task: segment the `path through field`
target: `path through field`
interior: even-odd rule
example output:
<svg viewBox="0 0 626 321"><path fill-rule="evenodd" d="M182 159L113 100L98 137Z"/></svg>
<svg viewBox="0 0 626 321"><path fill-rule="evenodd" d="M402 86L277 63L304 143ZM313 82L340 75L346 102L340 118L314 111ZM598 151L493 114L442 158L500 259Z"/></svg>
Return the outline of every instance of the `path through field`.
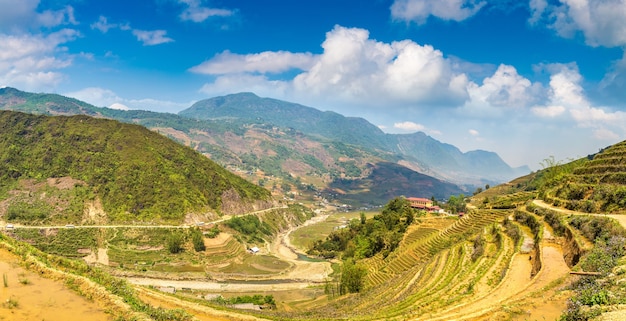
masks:
<svg viewBox="0 0 626 321"><path fill-rule="evenodd" d="M478 319L500 308L504 305L511 304L528 297L535 292L549 285L553 282L565 276L567 276L570 270L564 261L560 245L546 242L542 242L542 256L543 268L535 277L531 279L531 262L529 259L529 254L523 254L519 253L515 255L508 271L501 284L497 288L486 295L439 313L432 315L420 317L418 320L473 320ZM556 316L560 315L560 311L556 311Z"/></svg>
<svg viewBox="0 0 626 321"><path fill-rule="evenodd" d="M538 206L549 209L557 211L565 214L580 215L587 215L611 218L615 220L626 229L626 215L610 214L603 214L593 213L593 214L574 211L566 209L555 207L541 200L534 200L533 203Z"/></svg>

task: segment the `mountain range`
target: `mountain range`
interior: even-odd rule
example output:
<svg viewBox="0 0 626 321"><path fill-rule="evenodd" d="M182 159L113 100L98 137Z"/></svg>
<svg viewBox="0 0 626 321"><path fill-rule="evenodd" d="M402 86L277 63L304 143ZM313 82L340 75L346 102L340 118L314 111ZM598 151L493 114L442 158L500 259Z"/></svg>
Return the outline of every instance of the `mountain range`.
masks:
<svg viewBox="0 0 626 321"><path fill-rule="evenodd" d="M269 98L261 98L252 93L240 93L198 101L189 108L180 112L179 115L191 118L207 120L226 119L236 119L256 123L267 123L295 129L306 134L344 143L360 146L367 149L384 151L399 156L413 168L421 172L459 184L479 184L483 181L503 182L530 172L529 167L512 168L503 161L496 153L479 150L463 153L455 146L440 142L422 132L411 134L386 134L376 126L362 118L348 117L329 111L323 112L313 108Z"/></svg>
<svg viewBox="0 0 626 321"><path fill-rule="evenodd" d="M240 93L203 100L176 114L134 110L126 111L98 107L61 95L28 93L12 88L1 88L0 93L0 108L47 115L86 115L139 124L191 147L243 177L267 188L276 194L293 192L307 193L337 197L347 202L383 204L391 197L402 195L444 198L454 194L465 193L485 184L496 184L530 172L527 167L511 168L496 153L484 151L472 151L464 153L454 146L440 142L421 132L403 135L387 134L362 118L348 117L332 112L323 112L314 108L269 98L261 98L251 93Z"/></svg>

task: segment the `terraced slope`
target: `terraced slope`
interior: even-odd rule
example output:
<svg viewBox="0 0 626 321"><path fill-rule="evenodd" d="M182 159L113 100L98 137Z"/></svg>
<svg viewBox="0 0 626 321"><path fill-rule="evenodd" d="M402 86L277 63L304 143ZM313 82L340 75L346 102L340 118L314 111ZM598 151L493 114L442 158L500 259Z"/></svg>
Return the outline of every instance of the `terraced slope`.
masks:
<svg viewBox="0 0 626 321"><path fill-rule="evenodd" d="M381 263L376 263L376 257L372 263L381 267L371 273L367 276L367 283L369 287L373 287L383 284L393 277L404 273L416 266L420 266L432 258L433 255L459 241L463 240L468 236L477 232L484 227L501 219L506 215L504 211L476 211L469 214L442 230L437 232L437 230L429 229L418 229L407 235L401 247Z"/></svg>
<svg viewBox="0 0 626 321"><path fill-rule="evenodd" d="M543 196L544 200L554 205L573 210L590 213L604 212L617 213L626 213L626 141L608 147L595 155L591 160L583 159L561 166L556 166L548 170L546 175L552 177L552 186L547 188Z"/></svg>
<svg viewBox="0 0 626 321"><path fill-rule="evenodd" d="M366 291L358 296L349 296L340 298L318 311L326 316L345 317L352 319L386 319L403 318L437 311L450 304L457 303L478 291L484 293L497 286L515 251L514 241L503 235L498 223L511 212L492 210L476 210L460 219L451 219L425 220L420 224L412 226L407 232L400 247L385 259L380 254L364 261L364 265L368 267L368 273L366 277ZM479 235L485 240L484 247L486 255L474 255L474 244L470 241Z"/></svg>

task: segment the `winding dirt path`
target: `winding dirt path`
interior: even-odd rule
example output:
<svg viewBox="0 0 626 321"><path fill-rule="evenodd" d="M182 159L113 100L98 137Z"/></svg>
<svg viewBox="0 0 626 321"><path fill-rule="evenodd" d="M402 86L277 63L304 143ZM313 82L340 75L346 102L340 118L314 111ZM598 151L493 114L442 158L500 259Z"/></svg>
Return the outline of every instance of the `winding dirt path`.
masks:
<svg viewBox="0 0 626 321"><path fill-rule="evenodd" d="M432 315L419 317L417 320L474 320L492 312L500 308L504 305L520 301L530 296L534 293L546 287L555 281L569 274L570 269L564 261L562 251L560 245L545 241L542 241L541 247L542 251L542 268L533 279L530 277L532 267L529 258L529 254L517 253L514 257L507 273L500 285L487 295L476 299L463 305L454 307L447 310Z"/></svg>
<svg viewBox="0 0 626 321"><path fill-rule="evenodd" d="M549 209L566 214L579 215L588 215L593 216L606 217L611 218L615 220L626 229L626 215L610 214L588 213L579 212L561 208L553 206L547 203L542 200L534 200L533 203L540 207Z"/></svg>

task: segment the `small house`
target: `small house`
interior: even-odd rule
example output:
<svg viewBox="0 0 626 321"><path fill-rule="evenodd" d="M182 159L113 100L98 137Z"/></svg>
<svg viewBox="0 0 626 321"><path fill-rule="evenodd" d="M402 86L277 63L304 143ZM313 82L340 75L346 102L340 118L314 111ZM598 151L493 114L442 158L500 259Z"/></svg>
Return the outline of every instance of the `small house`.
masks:
<svg viewBox="0 0 626 321"><path fill-rule="evenodd" d="M429 208L433 206L433 204L432 200L424 198L420 198L410 197L405 199L409 202L411 207L424 210Z"/></svg>

